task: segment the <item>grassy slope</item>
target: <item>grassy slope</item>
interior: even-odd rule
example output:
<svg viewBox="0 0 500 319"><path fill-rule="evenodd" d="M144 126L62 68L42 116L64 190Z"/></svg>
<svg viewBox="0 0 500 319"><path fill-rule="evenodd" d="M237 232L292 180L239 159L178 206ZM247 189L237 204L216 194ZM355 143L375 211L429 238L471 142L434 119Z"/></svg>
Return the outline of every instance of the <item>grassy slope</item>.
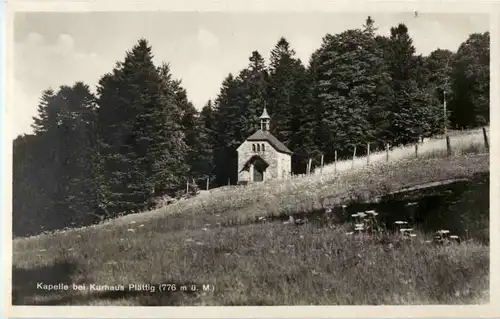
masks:
<svg viewBox="0 0 500 319"><path fill-rule="evenodd" d="M312 176L287 182L276 182L212 192L209 196L200 196L151 212L131 215L97 226L14 240L14 290L19 293L19 302L46 304L181 305L374 304L475 303L486 300L489 276L489 248L473 242L452 246L438 247L424 243L429 235L419 234L411 244L400 244L399 237L388 236L395 248L389 249L376 238L358 239L346 235L347 225L332 228L315 228L312 224L298 227L279 223L247 224L259 216L287 214L312 211L319 208L361 199L366 200L406 186L455 178L466 178L489 169L489 155L470 155L448 159L438 158L401 161L362 168L335 175ZM134 292L110 293L68 292L45 295L34 286L41 279L48 283L75 282L103 284L178 283L214 284L217 289L212 293L157 293L147 294Z"/></svg>

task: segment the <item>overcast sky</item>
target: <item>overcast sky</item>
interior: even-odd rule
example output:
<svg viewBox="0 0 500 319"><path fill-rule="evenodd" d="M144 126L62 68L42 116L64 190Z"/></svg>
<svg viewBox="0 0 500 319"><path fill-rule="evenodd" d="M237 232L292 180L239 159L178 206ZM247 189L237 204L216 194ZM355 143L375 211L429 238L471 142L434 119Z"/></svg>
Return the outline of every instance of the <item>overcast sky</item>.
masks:
<svg viewBox="0 0 500 319"><path fill-rule="evenodd" d="M308 62L311 53L320 46L323 36L328 33L338 33L347 29L361 27L369 13L364 14L306 13L245 13L183 12L51 13L34 13L16 13L14 36L15 45L14 52L14 110L12 127L14 135L31 132L31 117L35 115L41 91L50 87L55 89L62 85L70 85L77 81L83 81L94 90L97 82L102 75L112 70L115 62L124 59L125 51L132 48L139 38L146 37L152 46L156 63L169 62L174 77L182 79L183 86L187 89L189 97L197 108L201 108L207 100L215 98L222 82L229 72L236 73L247 65L251 51L258 50L267 60L271 49L281 36L285 36L304 63ZM371 15L379 29L378 33L389 35L389 28L403 22L407 25L418 53L426 54L438 48L454 50L472 33L489 31L488 15L477 14L439 14L421 13L416 19L413 13L391 14L376 13Z"/></svg>

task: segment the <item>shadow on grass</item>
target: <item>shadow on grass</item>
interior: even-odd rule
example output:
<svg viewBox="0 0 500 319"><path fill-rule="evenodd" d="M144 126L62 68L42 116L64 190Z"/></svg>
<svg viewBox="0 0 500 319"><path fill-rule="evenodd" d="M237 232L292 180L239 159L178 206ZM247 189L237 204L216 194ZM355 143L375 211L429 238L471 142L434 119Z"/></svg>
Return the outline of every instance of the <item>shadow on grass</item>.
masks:
<svg viewBox="0 0 500 319"><path fill-rule="evenodd" d="M155 291L146 290L144 291L130 290L128 285L124 285L124 291L99 291L84 293L77 292L71 289L76 277L82 269L76 262L63 261L54 263L53 265L29 269L13 267L12 276L12 305L35 305L39 306L48 305L52 306L57 305L81 305L110 304L117 301L143 306L179 306L192 305L197 301L203 288L198 285L198 291L192 291L189 289L185 291L180 291L179 287L184 285L191 288L191 283L177 283L174 281L165 281L165 283L172 284L176 284L177 291L161 292L158 290L159 284L150 286L155 286ZM39 283L49 285L69 285L69 290L45 290L38 287ZM89 282L87 277L85 281Z"/></svg>
<svg viewBox="0 0 500 319"><path fill-rule="evenodd" d="M51 265L29 269L19 268L13 265L12 274L12 305L26 305L36 297L40 299L50 298L61 293L60 290L39 289L38 284L55 285L72 285L72 278L78 268L77 263L66 261L60 261Z"/></svg>

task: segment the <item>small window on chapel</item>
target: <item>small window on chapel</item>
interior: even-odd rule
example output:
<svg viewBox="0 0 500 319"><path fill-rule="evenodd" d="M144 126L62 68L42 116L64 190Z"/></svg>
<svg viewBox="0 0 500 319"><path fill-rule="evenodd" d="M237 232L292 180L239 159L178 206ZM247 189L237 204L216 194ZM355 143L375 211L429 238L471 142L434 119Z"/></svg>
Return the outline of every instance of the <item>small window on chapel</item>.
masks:
<svg viewBox="0 0 500 319"><path fill-rule="evenodd" d="M262 151L265 151L265 144L262 144Z"/></svg>
<svg viewBox="0 0 500 319"><path fill-rule="evenodd" d="M257 144L257 152L260 152L260 144Z"/></svg>
<svg viewBox="0 0 500 319"><path fill-rule="evenodd" d="M254 153L256 150L256 145L254 144L252 144L252 149Z"/></svg>

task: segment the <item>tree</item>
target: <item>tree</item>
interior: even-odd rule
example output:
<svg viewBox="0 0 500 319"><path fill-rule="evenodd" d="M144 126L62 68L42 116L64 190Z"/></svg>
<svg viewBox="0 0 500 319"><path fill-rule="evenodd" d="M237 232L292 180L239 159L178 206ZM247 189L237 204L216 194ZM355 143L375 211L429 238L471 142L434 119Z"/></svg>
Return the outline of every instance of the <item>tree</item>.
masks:
<svg viewBox="0 0 500 319"><path fill-rule="evenodd" d="M216 185L226 185L229 178L233 180L236 178L237 163L236 149L240 144L243 128L242 118L240 114L240 109L241 97L240 92L242 87L241 80L229 74L223 82L220 92L215 100L214 117L215 122L214 129L214 158L216 181Z"/></svg>
<svg viewBox="0 0 500 319"><path fill-rule="evenodd" d="M247 68L242 70L239 75L241 86L239 92L238 102L241 125L241 130L238 134L237 143L240 144L250 135L254 133L259 127L259 117L267 100L268 73L266 68L264 59L258 51L253 51L249 59L249 64Z"/></svg>
<svg viewBox="0 0 500 319"><path fill-rule="evenodd" d="M325 160L332 160L336 150L339 156L349 156L356 145L358 154L364 152L363 147L368 142L372 142L378 133L374 126L376 118L372 118L377 108L382 108L383 97L380 91L387 88L388 78L384 63L382 52L377 48L372 29L372 21L368 19L369 28L365 30L349 30L334 36L328 35L324 38L322 47L315 56L315 98L319 106L321 119L318 118L317 142L325 156Z"/></svg>
<svg viewBox="0 0 500 319"><path fill-rule="evenodd" d="M215 113L213 104L210 99L204 107L203 107L197 120L199 146L197 156L197 161L193 170L198 172L199 180L203 181L208 178L211 182L215 176L214 164L214 151L216 146L214 142L215 140Z"/></svg>
<svg viewBox="0 0 500 319"><path fill-rule="evenodd" d="M300 129L300 121L307 95L306 76L306 70L301 61L295 57L295 52L290 46L289 42L282 36L271 52L269 72L268 91L268 110L272 115L272 119L271 132L281 141L290 148L295 148L300 146L300 137L297 133Z"/></svg>
<svg viewBox="0 0 500 319"><path fill-rule="evenodd" d="M120 213L135 212L148 208L152 198L177 189L186 171L184 162L186 147L180 124L180 112L167 66L159 69L154 65L151 48L145 39L141 39L126 55L124 62L118 63L112 73L104 76L101 80L98 88L99 98L99 106L98 115L103 177L101 207L109 217Z"/></svg>
<svg viewBox="0 0 500 319"><path fill-rule="evenodd" d="M429 135L429 127L426 121L433 118L436 108L433 101L426 91L418 87L422 80L424 72L421 58L416 56L413 42L408 33L408 29L404 24L400 24L396 27L391 28L390 45L390 55L389 68L392 80L392 88L394 95L390 104L389 121L393 145L405 144L417 142L422 135Z"/></svg>
<svg viewBox="0 0 500 319"><path fill-rule="evenodd" d="M490 38L489 31L481 34L477 33L471 34L467 40L461 44L456 54L451 77L453 95L450 102L451 118L450 118L452 125L462 128L467 128L485 125L489 124L489 87L490 81L489 76L490 46Z"/></svg>

